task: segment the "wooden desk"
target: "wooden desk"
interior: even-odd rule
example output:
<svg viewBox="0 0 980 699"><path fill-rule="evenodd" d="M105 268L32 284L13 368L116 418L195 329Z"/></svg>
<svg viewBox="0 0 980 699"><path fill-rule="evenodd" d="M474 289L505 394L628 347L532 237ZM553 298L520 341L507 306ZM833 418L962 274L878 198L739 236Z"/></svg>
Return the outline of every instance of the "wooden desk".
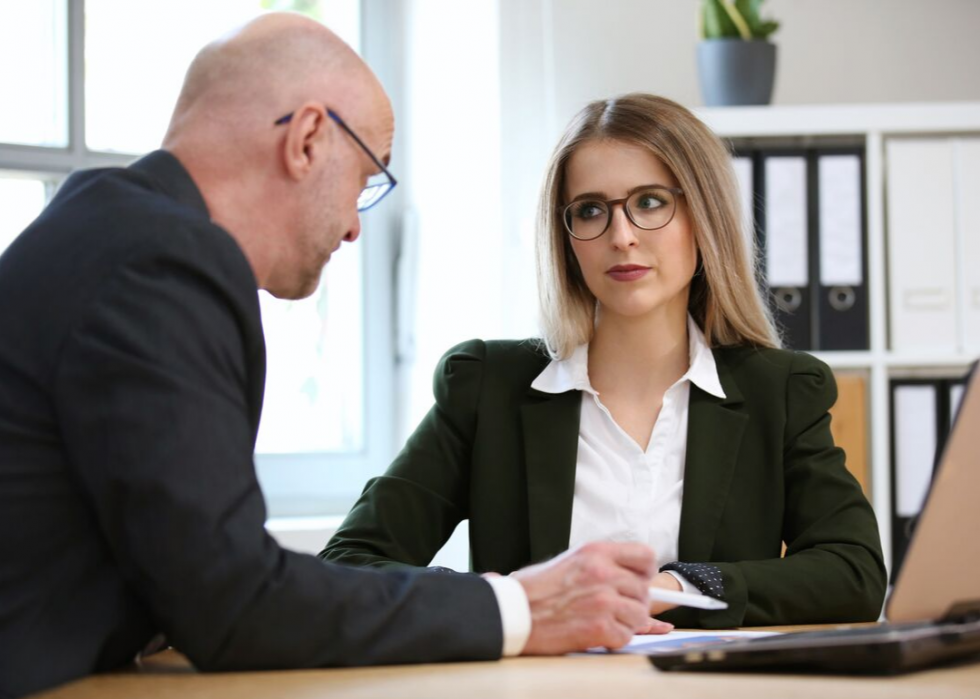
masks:
<svg viewBox="0 0 980 699"><path fill-rule="evenodd" d="M196 673L182 655L167 650L119 672L82 679L41 695L47 699L247 699L259 698L292 699L418 698L431 699L546 699L553 696L563 699L660 699L762 699L766 697L812 699L977 699L980 695L980 663L889 678L763 674L661 672L651 666L645 657L630 655L571 656L556 658L513 658L497 662L378 667L372 668L210 674Z"/></svg>

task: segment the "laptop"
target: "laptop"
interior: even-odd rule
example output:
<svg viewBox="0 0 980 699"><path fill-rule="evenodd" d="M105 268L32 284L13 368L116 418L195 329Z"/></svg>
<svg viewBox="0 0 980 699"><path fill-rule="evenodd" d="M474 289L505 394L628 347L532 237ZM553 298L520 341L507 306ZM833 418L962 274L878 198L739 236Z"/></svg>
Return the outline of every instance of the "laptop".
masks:
<svg viewBox="0 0 980 699"><path fill-rule="evenodd" d="M794 633L692 647L650 656L650 663L662 670L729 671L733 670L895 674L961 660L980 660L980 371L975 364L920 518L886 608L888 623L869 627Z"/></svg>

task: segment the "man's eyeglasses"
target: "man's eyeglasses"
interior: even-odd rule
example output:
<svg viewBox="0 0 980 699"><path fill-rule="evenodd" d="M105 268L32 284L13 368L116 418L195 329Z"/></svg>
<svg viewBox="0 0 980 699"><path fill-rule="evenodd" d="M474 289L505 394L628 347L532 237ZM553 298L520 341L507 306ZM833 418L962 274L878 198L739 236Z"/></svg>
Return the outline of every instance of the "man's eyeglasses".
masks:
<svg viewBox="0 0 980 699"><path fill-rule="evenodd" d="M343 120L339 115L328 109L327 114L345 131L349 134L376 165L380 168L381 172L370 179L367 185L360 194L357 201L357 209L361 212L371 208L383 199L396 185L397 181L383 164L357 135ZM294 113L290 113L274 121L275 126L289 123L293 117Z"/></svg>
<svg viewBox="0 0 980 699"><path fill-rule="evenodd" d="M642 187L627 197L613 200L581 199L574 201L562 208L561 213L566 230L574 238L585 241L596 239L605 233L611 222L613 206L622 204L629 220L637 227L646 230L655 230L664 227L670 223L676 211L677 199L684 192L679 188L671 188L660 186Z"/></svg>

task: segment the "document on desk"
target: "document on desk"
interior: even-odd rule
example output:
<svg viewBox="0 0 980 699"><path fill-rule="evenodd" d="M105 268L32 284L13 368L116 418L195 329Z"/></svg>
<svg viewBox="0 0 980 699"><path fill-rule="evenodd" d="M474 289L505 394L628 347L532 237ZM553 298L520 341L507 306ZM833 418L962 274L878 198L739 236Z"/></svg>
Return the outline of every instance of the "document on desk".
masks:
<svg viewBox="0 0 980 699"><path fill-rule="evenodd" d="M649 635L637 635L625 646L619 649L613 650L602 648L591 648L586 653L595 654L632 654L651 655L661 653L672 652L690 647L708 644L717 644L762 637L778 635L778 632L766 631L725 631L696 630L692 631L673 631L665 634Z"/></svg>

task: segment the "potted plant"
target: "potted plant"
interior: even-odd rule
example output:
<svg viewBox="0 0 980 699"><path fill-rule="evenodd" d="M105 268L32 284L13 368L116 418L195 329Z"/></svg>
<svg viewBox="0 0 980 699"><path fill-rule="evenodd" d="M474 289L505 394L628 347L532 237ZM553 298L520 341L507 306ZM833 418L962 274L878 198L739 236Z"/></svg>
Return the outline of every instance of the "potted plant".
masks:
<svg viewBox="0 0 980 699"><path fill-rule="evenodd" d="M703 98L707 106L768 104L771 99L776 59L776 46L767 39L779 26L778 22L762 19L760 15L761 0L701 0L699 26L702 40L698 47L698 65Z"/></svg>

